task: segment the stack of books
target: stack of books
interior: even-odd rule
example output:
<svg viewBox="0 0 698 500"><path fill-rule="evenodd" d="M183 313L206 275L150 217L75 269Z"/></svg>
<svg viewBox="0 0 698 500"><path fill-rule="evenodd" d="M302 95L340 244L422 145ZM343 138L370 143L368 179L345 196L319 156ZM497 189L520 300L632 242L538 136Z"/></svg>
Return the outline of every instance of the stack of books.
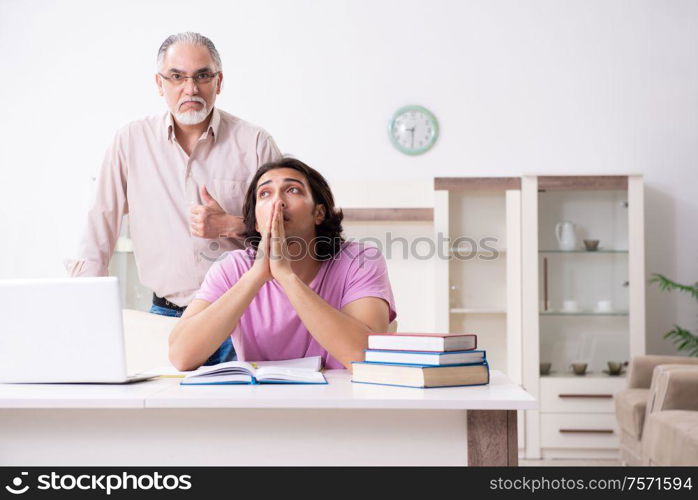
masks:
<svg viewBox="0 0 698 500"><path fill-rule="evenodd" d="M377 334L369 336L368 348L365 352L365 362L352 362L352 382L359 383L425 388L482 385L489 383L489 368L484 350L477 350L477 336L472 334L400 333L396 334Z"/></svg>

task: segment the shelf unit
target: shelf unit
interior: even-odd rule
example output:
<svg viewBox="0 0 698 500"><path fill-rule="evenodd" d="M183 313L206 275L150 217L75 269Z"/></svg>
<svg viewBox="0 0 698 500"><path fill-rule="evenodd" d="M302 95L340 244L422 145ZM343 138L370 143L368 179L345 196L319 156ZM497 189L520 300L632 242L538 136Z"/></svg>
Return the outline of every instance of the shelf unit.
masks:
<svg viewBox="0 0 698 500"><path fill-rule="evenodd" d="M434 219L435 240L449 250L447 256L438 259L436 265L436 330L443 332L474 332L478 334L479 344L486 352L492 364L516 380L515 373L520 372L520 360L509 347L520 339L520 328L514 323L508 324L509 315L514 321L520 310L520 292L516 293L514 277L518 276L520 264L518 257L518 232L520 213L520 179L507 178L438 178L434 180L435 196Z"/></svg>
<svg viewBox="0 0 698 500"><path fill-rule="evenodd" d="M435 332L471 332L478 334L478 347L485 350L491 366L503 371L516 383L522 383L521 306L520 199L520 179L515 177L480 177L476 178L434 178L434 241L445 249L444 256L436 259L434 270L435 286ZM519 447L524 445L523 412L519 412Z"/></svg>
<svg viewBox="0 0 698 500"><path fill-rule="evenodd" d="M600 458L617 456L618 442L612 395L626 386L626 375L612 376L603 373L607 361L625 361L645 352L643 186L642 176L633 175L610 176L524 176L520 178L435 178L434 227L437 242L446 239L448 259L439 259L435 265L435 331L449 332L470 331L476 333L492 364L541 400L541 408L519 417L519 446L525 458ZM554 229L556 223L567 220L577 223L578 249L559 250ZM483 236L495 236L497 241L488 245L498 249L496 258L484 260L488 253L477 245ZM587 361L590 373L580 377L567 372L571 361ZM592 252L582 247L582 239L600 239L600 247ZM539 375L540 361L553 363L551 375ZM453 242L457 237L470 237L470 242ZM575 310L564 303L576 303Z"/></svg>
<svg viewBox="0 0 698 500"><path fill-rule="evenodd" d="M618 456L618 438L613 407L613 395L625 387L625 376L612 376L602 373L607 361L625 361L645 352L643 186L642 177L637 175L611 176L523 176L521 188L523 383L525 388L541 401L540 410L526 412L526 458L600 458ZM555 224L562 221L574 222L579 247L573 250L556 249ZM574 361L587 363L591 372L583 376L570 375L568 366ZM582 239L599 239L601 247L594 252L582 247ZM551 362L553 372L545 377L539 374L539 362ZM578 310L563 310L565 301L576 303ZM603 312L595 309L600 302L605 302Z"/></svg>

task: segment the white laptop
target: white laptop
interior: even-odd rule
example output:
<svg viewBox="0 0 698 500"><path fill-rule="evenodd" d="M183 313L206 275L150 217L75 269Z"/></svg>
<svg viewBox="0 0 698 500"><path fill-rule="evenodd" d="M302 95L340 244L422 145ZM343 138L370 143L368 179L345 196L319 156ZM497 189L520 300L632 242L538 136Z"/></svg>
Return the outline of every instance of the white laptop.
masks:
<svg viewBox="0 0 698 500"><path fill-rule="evenodd" d="M117 277L99 278L75 278L0 280L0 383L125 383L153 378L146 376L127 376L121 304Z"/></svg>

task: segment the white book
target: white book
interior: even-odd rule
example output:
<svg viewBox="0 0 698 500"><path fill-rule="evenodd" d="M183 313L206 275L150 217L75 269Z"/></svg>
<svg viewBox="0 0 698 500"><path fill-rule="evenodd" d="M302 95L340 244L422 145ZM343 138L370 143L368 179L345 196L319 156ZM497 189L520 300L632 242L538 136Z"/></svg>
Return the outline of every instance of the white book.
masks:
<svg viewBox="0 0 698 500"><path fill-rule="evenodd" d="M237 361L226 362L211 366L205 366L193 371L185 376L179 384L183 385L219 385L242 384L326 384L327 382L324 376L320 371L322 367L322 358L318 356L288 360L251 362Z"/></svg>
<svg viewBox="0 0 698 500"><path fill-rule="evenodd" d="M477 348L477 337L473 334L448 334L426 333L401 333L394 334L377 334L369 335L368 344L368 349L389 350L424 351L435 352L454 351L471 350Z"/></svg>

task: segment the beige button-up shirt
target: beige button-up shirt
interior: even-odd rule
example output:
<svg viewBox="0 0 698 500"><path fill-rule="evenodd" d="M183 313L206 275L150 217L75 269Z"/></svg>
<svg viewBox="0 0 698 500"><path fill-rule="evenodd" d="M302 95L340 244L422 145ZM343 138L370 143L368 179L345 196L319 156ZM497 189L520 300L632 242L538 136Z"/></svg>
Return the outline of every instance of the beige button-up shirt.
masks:
<svg viewBox="0 0 698 500"><path fill-rule="evenodd" d="M189 157L175 138L173 119L170 113L133 122L118 131L112 144L106 153L98 179L96 197L88 213L86 229L82 238L77 259L66 261L66 268L71 276L105 276L120 230L123 215L128 213L129 229L141 283L163 297L180 306L188 305L199 288L210 266L223 252L241 247L238 241L229 238L207 239L191 236L190 225L190 207L201 203L200 190L202 184L229 215L241 215L246 189L256 170L265 163L280 158L281 154L271 136L264 130L227 113L214 108L209 128L203 133Z"/></svg>

